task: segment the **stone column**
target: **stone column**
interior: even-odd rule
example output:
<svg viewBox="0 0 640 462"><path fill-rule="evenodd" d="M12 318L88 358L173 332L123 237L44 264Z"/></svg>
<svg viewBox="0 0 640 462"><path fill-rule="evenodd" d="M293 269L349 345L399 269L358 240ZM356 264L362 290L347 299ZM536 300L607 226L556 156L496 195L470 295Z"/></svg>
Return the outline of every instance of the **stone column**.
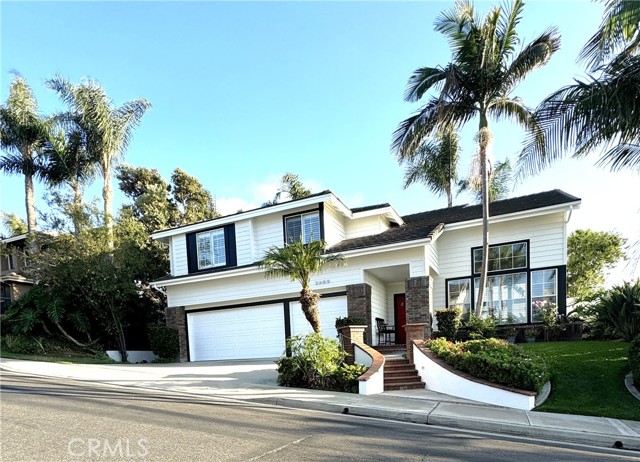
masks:
<svg viewBox="0 0 640 462"><path fill-rule="evenodd" d="M430 277L424 276L407 279L405 285L406 320L407 324L424 323L425 327L424 338L431 335L430 293ZM407 345L409 345L409 341L407 338Z"/></svg>
<svg viewBox="0 0 640 462"><path fill-rule="evenodd" d="M367 326L363 325L348 325L340 328L340 332L342 337L343 347L348 355L345 359L346 364L354 365L355 353L353 343L355 342L360 343L364 343L364 339L365 331Z"/></svg>
<svg viewBox="0 0 640 462"><path fill-rule="evenodd" d="M188 350L186 326L186 319L184 307L168 307L165 309L166 321L166 326L178 330L178 333L180 350L179 357L179 362L188 362Z"/></svg>
<svg viewBox="0 0 640 462"><path fill-rule="evenodd" d="M414 364L413 359L413 340L420 342L425 340L425 330L427 327L427 323L412 323L410 324L406 324L402 326L406 332L406 338L407 358L411 364Z"/></svg>
<svg viewBox="0 0 640 462"><path fill-rule="evenodd" d="M362 284L346 285L347 297L347 315L350 317L360 318L364 320L369 329L366 330L364 343L372 346L372 339L371 328L372 324L371 303L371 286L363 282Z"/></svg>

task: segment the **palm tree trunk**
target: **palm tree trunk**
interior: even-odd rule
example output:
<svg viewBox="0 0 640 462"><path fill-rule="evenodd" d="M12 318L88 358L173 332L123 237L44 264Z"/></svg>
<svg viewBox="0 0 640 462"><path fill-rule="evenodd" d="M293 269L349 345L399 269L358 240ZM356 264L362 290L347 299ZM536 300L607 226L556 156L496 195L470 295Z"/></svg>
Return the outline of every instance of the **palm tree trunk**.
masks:
<svg viewBox="0 0 640 462"><path fill-rule="evenodd" d="M72 218L74 229L74 234L77 239L80 234L81 222L80 216L82 212L82 193L80 189L79 181L75 180L71 183L71 187L73 192L73 214Z"/></svg>
<svg viewBox="0 0 640 462"><path fill-rule="evenodd" d="M318 307L318 303L319 295L305 286L300 293L300 300L301 308L308 322L309 322L315 333L321 333L321 324Z"/></svg>
<svg viewBox="0 0 640 462"><path fill-rule="evenodd" d="M107 233L107 240L109 248L113 248L114 244L113 234L112 211L113 193L111 184L110 169L110 163L107 162L101 165L103 177L103 188L102 193L104 208L103 207L104 221Z"/></svg>
<svg viewBox="0 0 640 462"><path fill-rule="evenodd" d="M475 309L476 316L480 317L482 313L485 287L487 282L488 270L489 246L489 208L488 185L487 150L490 134L488 128L488 120L485 112L481 110L480 117L480 124L478 136L479 152L481 172L482 200L482 208L483 212L482 223L483 242L482 245L483 258L481 268L477 299Z"/></svg>
<svg viewBox="0 0 640 462"><path fill-rule="evenodd" d="M445 192L447 197L447 201L448 205L447 206L448 208L452 207L452 197L451 184L449 181L449 183L445 188Z"/></svg>
<svg viewBox="0 0 640 462"><path fill-rule="evenodd" d="M27 217L27 232L30 234L34 232L36 228L36 211L34 195L34 190L33 175L29 174L25 174L25 201Z"/></svg>

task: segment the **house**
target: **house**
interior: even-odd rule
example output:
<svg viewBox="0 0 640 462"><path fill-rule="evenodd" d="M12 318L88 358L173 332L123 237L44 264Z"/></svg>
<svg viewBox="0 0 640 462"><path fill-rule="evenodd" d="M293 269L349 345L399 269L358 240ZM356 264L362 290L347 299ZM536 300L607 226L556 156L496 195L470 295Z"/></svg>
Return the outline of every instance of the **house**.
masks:
<svg viewBox="0 0 640 462"><path fill-rule="evenodd" d="M4 313L8 306L31 288L33 281L24 276L22 271L26 265L24 256L27 234L24 234L0 240L1 251L0 254L0 313Z"/></svg>
<svg viewBox="0 0 640 462"><path fill-rule="evenodd" d="M341 253L348 264L312 277L312 289L321 294L319 305L324 336L336 336L335 318L349 315L364 319L368 328L365 338L369 345L378 345L375 317L395 326L395 344L406 343L404 324L421 324L421 334L430 335L434 309L456 306L468 313L472 306L482 259L481 205L466 205L400 216L389 203L350 209L329 190L309 197L157 232L152 237L169 245L171 274L154 282L156 286L165 288L168 302L167 324L179 329L182 361L279 357L284 350L286 338L311 331L299 307L299 284L285 279L267 279L258 264L267 248L285 245L287 239L324 239L328 246L327 253ZM525 323L536 321L537 313L534 308L542 302L555 304L561 314L566 308L567 223L581 200L559 189L491 203L489 269L484 315L493 315L502 323Z"/></svg>

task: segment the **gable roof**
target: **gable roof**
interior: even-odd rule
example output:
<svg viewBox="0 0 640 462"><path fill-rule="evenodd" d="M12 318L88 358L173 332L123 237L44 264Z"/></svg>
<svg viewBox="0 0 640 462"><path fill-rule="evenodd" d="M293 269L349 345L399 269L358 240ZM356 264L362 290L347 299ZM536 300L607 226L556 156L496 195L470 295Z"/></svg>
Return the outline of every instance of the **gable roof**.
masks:
<svg viewBox="0 0 640 462"><path fill-rule="evenodd" d="M475 220L482 218L482 205L463 205L407 215L402 217L405 223L400 226L391 228L379 234L345 240L326 250L331 253L360 249L416 240L425 239L433 235L441 226ZM494 202L490 203L490 216L492 217L527 211L559 205L580 202L579 198L556 189L549 191Z"/></svg>

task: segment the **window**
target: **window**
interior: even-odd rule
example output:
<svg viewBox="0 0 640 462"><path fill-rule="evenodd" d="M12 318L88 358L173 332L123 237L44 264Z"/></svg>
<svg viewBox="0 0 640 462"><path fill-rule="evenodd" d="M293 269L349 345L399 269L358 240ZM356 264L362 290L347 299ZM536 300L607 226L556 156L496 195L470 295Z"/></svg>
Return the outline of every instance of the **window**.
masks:
<svg viewBox="0 0 640 462"><path fill-rule="evenodd" d="M520 269L527 267L527 242L519 242L517 243L489 246L488 270L490 272ZM475 274L480 273L483 259L483 255L482 248L477 248L473 250L473 270Z"/></svg>
<svg viewBox="0 0 640 462"><path fill-rule="evenodd" d="M466 318L471 309L471 281L468 277L463 279L450 280L447 282L448 294L448 307L451 308L458 307L461 311L462 317Z"/></svg>
<svg viewBox="0 0 640 462"><path fill-rule="evenodd" d="M15 264L14 258L13 254L8 254L7 257L8 270L12 270L16 269Z"/></svg>
<svg viewBox="0 0 640 462"><path fill-rule="evenodd" d="M495 318L497 323L527 323L527 273L513 273L504 275L490 276L487 279L487 284L485 288L482 317L491 316ZM474 280L475 292L474 300L477 300L479 288L479 277Z"/></svg>
<svg viewBox="0 0 640 462"><path fill-rule="evenodd" d="M319 212L312 212L299 215L290 216L285 218L285 239L286 243L301 241L306 244L313 241L321 240Z"/></svg>
<svg viewBox="0 0 640 462"><path fill-rule="evenodd" d="M196 234L197 249L198 270L214 267L226 265L226 255L224 229L221 228L205 232Z"/></svg>
<svg viewBox="0 0 640 462"><path fill-rule="evenodd" d="M541 312L546 309L557 309L558 296L557 269L546 269L546 270L531 271L531 286L532 308L532 322L539 322L542 320L540 316Z"/></svg>

